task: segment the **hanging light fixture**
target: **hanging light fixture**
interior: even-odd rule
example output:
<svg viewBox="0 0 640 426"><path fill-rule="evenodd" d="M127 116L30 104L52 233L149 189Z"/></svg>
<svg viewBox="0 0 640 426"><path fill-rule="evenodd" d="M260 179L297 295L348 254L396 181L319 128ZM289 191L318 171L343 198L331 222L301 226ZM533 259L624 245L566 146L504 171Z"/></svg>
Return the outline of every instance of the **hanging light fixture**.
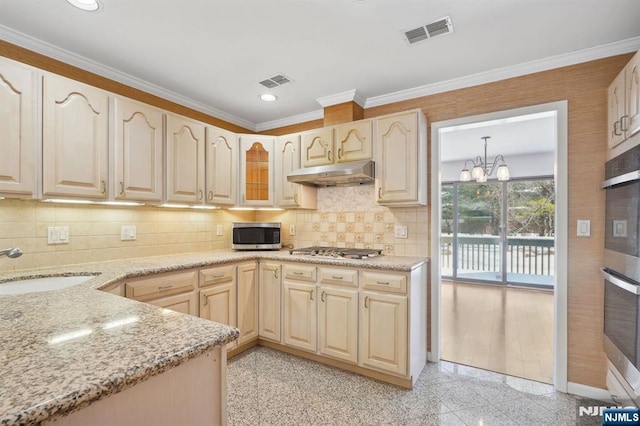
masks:
<svg viewBox="0 0 640 426"><path fill-rule="evenodd" d="M465 182L475 179L479 183L487 182L488 177L493 174L495 169L498 181L508 181L510 177L508 168L503 156L498 154L492 162L487 162L487 140L490 139L490 135L480 138L484 140L484 160L481 156L477 156L474 160L470 159L465 161L464 166L460 174L460 181ZM473 166L470 172L467 165L470 161Z"/></svg>

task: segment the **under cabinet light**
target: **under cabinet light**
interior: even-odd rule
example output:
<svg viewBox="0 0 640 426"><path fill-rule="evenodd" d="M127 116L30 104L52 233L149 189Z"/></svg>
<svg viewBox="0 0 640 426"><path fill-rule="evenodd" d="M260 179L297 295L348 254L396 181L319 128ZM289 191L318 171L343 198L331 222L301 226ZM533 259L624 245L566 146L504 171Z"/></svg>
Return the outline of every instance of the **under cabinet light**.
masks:
<svg viewBox="0 0 640 426"><path fill-rule="evenodd" d="M194 205L190 207L194 209L210 210L214 210L219 209L221 208L216 206L200 205Z"/></svg>
<svg viewBox="0 0 640 426"><path fill-rule="evenodd" d="M94 201L89 200L69 199L44 199L43 202L53 203L74 204L94 204Z"/></svg>
<svg viewBox="0 0 640 426"><path fill-rule="evenodd" d="M189 208L192 206L185 204L180 204L164 203L166 204L161 204L160 207L173 208Z"/></svg>
<svg viewBox="0 0 640 426"><path fill-rule="evenodd" d="M106 201L104 202L99 202L95 204L98 204L112 206L140 206L144 205L143 203L127 201Z"/></svg>

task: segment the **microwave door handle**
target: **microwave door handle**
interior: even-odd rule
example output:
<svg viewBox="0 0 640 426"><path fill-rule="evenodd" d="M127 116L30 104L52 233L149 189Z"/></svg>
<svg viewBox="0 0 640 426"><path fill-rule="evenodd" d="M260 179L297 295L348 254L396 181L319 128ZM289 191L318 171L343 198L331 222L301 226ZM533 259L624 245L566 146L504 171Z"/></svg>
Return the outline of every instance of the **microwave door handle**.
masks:
<svg viewBox="0 0 640 426"><path fill-rule="evenodd" d="M606 280L620 288L636 295L640 295L640 286L626 281L614 276L608 272L604 269L600 269L601 273Z"/></svg>
<svg viewBox="0 0 640 426"><path fill-rule="evenodd" d="M605 189L613 186L640 180L640 170L634 170L636 171L629 172L609 179L602 182L601 189Z"/></svg>

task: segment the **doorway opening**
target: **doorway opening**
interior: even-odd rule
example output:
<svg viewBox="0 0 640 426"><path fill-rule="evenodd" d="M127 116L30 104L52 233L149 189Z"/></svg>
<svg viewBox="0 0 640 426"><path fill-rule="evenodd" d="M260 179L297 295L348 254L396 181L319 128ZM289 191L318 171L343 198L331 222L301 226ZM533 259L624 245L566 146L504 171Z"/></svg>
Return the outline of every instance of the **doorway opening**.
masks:
<svg viewBox="0 0 640 426"><path fill-rule="evenodd" d="M430 360L436 361L455 352L460 359L446 359L474 366L473 359L484 359L484 364L477 367L554 384L557 390L566 391L566 278L567 104L565 101L445 121L432 124L432 257L431 315L432 327ZM485 136L491 136L488 152L490 158L504 157L510 172L499 180L484 169L488 179L461 178L461 171L480 150ZM527 365L538 364L538 376L527 373ZM471 349L464 347L464 340L472 343Z"/></svg>

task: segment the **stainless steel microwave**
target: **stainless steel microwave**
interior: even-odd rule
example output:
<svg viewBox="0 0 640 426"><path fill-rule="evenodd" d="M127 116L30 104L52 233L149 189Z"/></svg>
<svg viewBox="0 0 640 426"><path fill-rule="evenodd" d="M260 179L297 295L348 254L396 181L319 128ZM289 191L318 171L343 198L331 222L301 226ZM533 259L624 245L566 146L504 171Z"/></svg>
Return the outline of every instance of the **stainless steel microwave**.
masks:
<svg viewBox="0 0 640 426"><path fill-rule="evenodd" d="M232 222L232 249L237 250L278 250L282 248L281 239L281 222Z"/></svg>

